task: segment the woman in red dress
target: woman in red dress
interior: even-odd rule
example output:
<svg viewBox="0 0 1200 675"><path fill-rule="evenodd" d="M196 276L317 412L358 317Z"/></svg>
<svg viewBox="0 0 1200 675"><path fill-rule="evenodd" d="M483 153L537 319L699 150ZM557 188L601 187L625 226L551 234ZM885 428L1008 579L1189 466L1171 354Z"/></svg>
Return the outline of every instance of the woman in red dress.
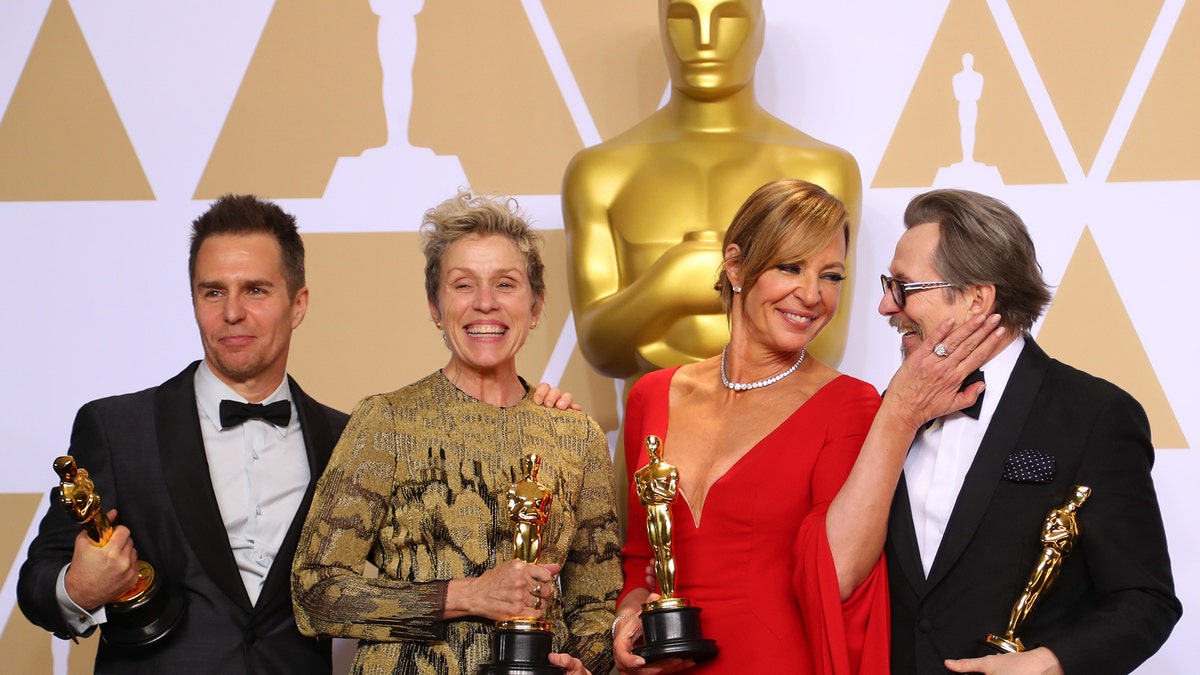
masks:
<svg viewBox="0 0 1200 675"><path fill-rule="evenodd" d="M843 203L818 186L789 178L761 186L741 207L723 238L724 261L717 285L730 319L731 340L719 357L646 375L632 388L627 405L624 445L630 471L648 465L647 436L660 437L659 457L677 468L677 499L673 502L670 549L674 560L674 595L701 608L702 637L715 640L720 654L701 663L673 657L648 663L632 651L642 640L642 604L659 598L652 570L655 555L645 530L646 514L631 483L624 562L625 583L613 627L615 657L620 672L651 675L694 667L696 673L876 674L888 672L889 613L887 581L882 555L888 511L908 446L924 421L970 404L982 389L981 383L957 391L965 375L979 365L997 341L994 320L973 323L950 333L948 324L928 337L929 349L917 351L897 372L882 403L873 386L840 373L807 354L806 348L837 311L849 236L849 220ZM937 341L951 349L947 358L933 354Z"/></svg>

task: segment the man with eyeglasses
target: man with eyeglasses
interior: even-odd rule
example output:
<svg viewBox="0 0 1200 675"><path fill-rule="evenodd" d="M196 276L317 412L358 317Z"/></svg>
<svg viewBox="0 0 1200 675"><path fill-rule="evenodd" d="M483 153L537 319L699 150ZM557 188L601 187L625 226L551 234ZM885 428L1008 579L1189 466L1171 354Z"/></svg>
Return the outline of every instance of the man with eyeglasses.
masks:
<svg viewBox="0 0 1200 675"><path fill-rule="evenodd" d="M999 314L1006 341L981 369L986 389L973 407L932 420L912 443L892 506L886 550L892 601L892 672L897 675L945 672L1020 673L1129 673L1165 643L1182 610L1174 591L1164 529L1151 475L1154 454L1148 421L1139 403L1118 387L1049 358L1027 332L1051 300L1030 236L1019 216L1000 200L964 190L937 190L916 196L905 211L905 228L883 284L879 310L900 333L904 356L922 348L926 336L952 319L957 326L979 315ZM1092 499L1078 513L1080 540L1053 585L1033 609L1018 634L1028 651L974 658L985 635L1004 633L1013 607L1041 550L1040 532L1047 513L1065 502L1077 484L1092 488ZM938 343L932 350L941 357L954 352L954 344Z"/></svg>

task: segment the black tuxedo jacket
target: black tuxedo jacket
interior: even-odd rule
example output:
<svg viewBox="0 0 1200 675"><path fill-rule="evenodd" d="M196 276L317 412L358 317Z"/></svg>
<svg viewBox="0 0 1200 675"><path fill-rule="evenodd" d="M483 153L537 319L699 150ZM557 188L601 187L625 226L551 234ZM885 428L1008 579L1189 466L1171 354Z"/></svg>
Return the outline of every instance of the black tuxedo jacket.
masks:
<svg viewBox="0 0 1200 675"><path fill-rule="evenodd" d="M138 649L122 650L100 643L95 672L142 673L330 673L330 643L303 637L296 628L289 589L290 567L315 484L324 469L348 416L315 402L289 379L306 447L312 480L269 572L257 603L252 606L239 574L213 490L203 444L193 382L198 361L157 388L87 403L76 416L69 453L91 474L104 509L117 508L119 522L129 528L140 557L154 565L159 581L183 596L186 607L182 624L163 640ZM19 574L18 597L20 608L32 622L67 639L71 631L63 621L54 593L58 573L70 560L79 526L60 505L51 503Z"/></svg>
<svg viewBox="0 0 1200 675"><path fill-rule="evenodd" d="M1067 674L1128 673L1162 646L1182 612L1175 596L1165 536L1151 473L1154 456L1148 421L1139 403L1116 386L1052 360L1028 337L959 494L927 580L921 566L905 481L901 479L891 511L887 547L893 626L892 661L895 675L944 673L943 659L975 656L977 642L988 633L1003 635L1013 606L1041 553L1041 526L1049 511L1064 504L1077 483L1094 489L1077 516L1080 536L1053 586L1044 593L1018 634L1028 649L1044 644L1057 655ZM1002 479L1007 459L1019 450L1052 456L1056 467L1043 484Z"/></svg>

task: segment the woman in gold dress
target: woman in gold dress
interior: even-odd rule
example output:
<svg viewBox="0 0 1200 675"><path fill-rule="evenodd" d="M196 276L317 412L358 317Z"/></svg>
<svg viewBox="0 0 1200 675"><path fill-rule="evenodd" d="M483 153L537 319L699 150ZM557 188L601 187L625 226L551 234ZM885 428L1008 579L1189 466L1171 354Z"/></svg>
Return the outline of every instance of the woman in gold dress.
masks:
<svg viewBox="0 0 1200 675"><path fill-rule="evenodd" d="M460 194L426 213L423 234L428 308L452 355L444 368L406 387L360 401L318 485L293 566L293 589L298 625L305 634L360 639L352 672L473 674L489 660L495 621L519 617L549 621L555 637L551 661L571 674L606 673L612 668L610 627L621 580L614 480L606 439L600 427L584 413L536 405L516 367L516 355L540 319L544 301L543 268L537 248L538 239L511 201ZM504 494L522 475L522 458L530 452L542 459L538 480L553 491L554 499L540 538L538 565L512 559L512 525ZM364 573L368 561L380 571L376 579Z"/></svg>

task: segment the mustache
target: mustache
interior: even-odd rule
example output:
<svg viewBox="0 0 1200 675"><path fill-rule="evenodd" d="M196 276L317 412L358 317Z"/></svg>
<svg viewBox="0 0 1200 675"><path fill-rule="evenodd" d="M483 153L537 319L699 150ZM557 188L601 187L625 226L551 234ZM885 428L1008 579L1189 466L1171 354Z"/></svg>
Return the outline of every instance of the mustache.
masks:
<svg viewBox="0 0 1200 675"><path fill-rule="evenodd" d="M893 316L888 319L889 326L901 332L919 332L920 328L916 324L909 321L903 320L895 316Z"/></svg>

